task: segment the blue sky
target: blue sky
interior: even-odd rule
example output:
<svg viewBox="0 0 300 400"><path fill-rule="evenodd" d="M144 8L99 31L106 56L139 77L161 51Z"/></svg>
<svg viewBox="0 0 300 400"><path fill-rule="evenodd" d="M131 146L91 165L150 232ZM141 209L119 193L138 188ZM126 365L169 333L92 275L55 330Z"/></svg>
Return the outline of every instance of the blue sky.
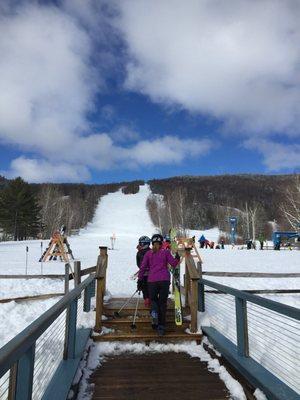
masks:
<svg viewBox="0 0 300 400"><path fill-rule="evenodd" d="M113 182L125 180L160 178L177 175L199 175L249 173L290 173L300 170L300 85L299 78L300 52L298 44L300 39L300 4L288 0L284 2L265 0L258 2L238 0L229 3L218 0L206 2L171 0L149 2L141 0L107 1L102 0L12 1L8 0L0 4L0 51L3 56L0 62L0 173L10 178L20 175L30 182Z"/></svg>

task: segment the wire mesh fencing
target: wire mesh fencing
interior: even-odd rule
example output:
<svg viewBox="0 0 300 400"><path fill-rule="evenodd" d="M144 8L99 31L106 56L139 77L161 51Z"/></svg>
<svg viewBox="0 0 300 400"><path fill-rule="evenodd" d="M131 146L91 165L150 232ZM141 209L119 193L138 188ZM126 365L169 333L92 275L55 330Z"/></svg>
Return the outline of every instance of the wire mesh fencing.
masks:
<svg viewBox="0 0 300 400"><path fill-rule="evenodd" d="M39 338L36 343L35 354L34 374L33 379L33 386L32 399L35 400L41 399L49 383L53 377L59 365L63 358L65 334L66 316L66 309L59 316Z"/></svg>
<svg viewBox="0 0 300 400"><path fill-rule="evenodd" d="M10 371L7 371L0 379L0 400L7 400L9 395L9 387Z"/></svg>
<svg viewBox="0 0 300 400"><path fill-rule="evenodd" d="M209 281L203 280L205 285L214 289L214 292L205 292L205 309L208 313L210 325L234 344L239 355L248 356L269 372L297 394L300 394L300 317L299 310L258 296L249 295L244 292Z"/></svg>
<svg viewBox="0 0 300 400"><path fill-rule="evenodd" d="M261 306L248 302L247 307L248 330L249 344L249 356L251 357L294 390L296 392L300 394L300 321Z"/></svg>
<svg viewBox="0 0 300 400"><path fill-rule="evenodd" d="M234 296L227 294L219 293L207 293L205 297L205 308L209 315L210 322L211 326L215 328L227 338L235 344L237 343L236 328L235 298Z"/></svg>

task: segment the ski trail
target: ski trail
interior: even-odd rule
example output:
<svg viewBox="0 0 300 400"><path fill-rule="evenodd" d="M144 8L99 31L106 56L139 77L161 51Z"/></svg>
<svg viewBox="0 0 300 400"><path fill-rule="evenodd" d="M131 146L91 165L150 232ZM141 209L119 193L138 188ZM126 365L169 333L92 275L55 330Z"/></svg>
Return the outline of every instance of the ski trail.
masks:
<svg viewBox="0 0 300 400"><path fill-rule="evenodd" d="M148 185L140 186L140 191L136 194L126 195L119 191L102 197L97 208L92 222L88 224L87 228L81 231L79 236L70 239L72 250L82 262L83 266L89 266L94 265L97 258L99 245L111 247L110 238L114 233L116 237L115 250L108 250L109 257L107 275L107 289L114 296L123 296L131 294L136 289L136 282L129 279L137 271L136 262L136 248L139 236L146 235L150 236L157 231L151 220L146 207L146 202L150 192Z"/></svg>

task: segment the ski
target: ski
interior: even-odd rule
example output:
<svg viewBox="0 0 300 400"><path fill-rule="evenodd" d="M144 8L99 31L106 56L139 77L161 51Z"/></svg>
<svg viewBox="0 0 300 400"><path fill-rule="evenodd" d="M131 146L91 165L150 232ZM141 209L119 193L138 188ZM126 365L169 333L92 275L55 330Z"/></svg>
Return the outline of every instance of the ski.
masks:
<svg viewBox="0 0 300 400"><path fill-rule="evenodd" d="M181 294L180 291L180 261L179 264L172 270L173 278L173 293L174 297L175 317L175 322L177 326L181 326L183 321L182 312ZM174 228L170 230L171 250L172 253L175 254L178 248L176 240L176 231Z"/></svg>
<svg viewBox="0 0 300 400"><path fill-rule="evenodd" d="M180 266L179 266L177 267L176 267L173 273L174 285L174 293L173 291L174 296L175 316L175 322L178 326L182 325L182 305L181 301L180 284Z"/></svg>

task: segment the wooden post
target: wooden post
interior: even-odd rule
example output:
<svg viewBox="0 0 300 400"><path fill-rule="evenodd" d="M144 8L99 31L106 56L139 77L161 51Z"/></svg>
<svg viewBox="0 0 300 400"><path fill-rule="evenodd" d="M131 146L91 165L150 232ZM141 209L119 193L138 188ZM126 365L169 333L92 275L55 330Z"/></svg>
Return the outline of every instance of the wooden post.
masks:
<svg viewBox="0 0 300 400"><path fill-rule="evenodd" d="M200 259L197 263L197 270L199 274L198 294L198 309L200 312L204 312L205 310L205 301L204 294L205 294L204 290L204 286L201 282L202 278L202 259L200 262Z"/></svg>
<svg viewBox="0 0 300 400"><path fill-rule="evenodd" d="M95 330L97 331L101 331L102 329L102 321L103 307L104 287L104 280L101 278L97 278L96 297L96 315Z"/></svg>
<svg viewBox="0 0 300 400"><path fill-rule="evenodd" d="M238 354L242 356L247 357L249 356L249 345L248 334L247 311L247 304L246 300L236 297L235 296L236 314L236 326L237 342Z"/></svg>
<svg viewBox="0 0 300 400"><path fill-rule="evenodd" d="M197 264L197 268L199 275L199 279L202 279L202 261L198 261Z"/></svg>
<svg viewBox="0 0 300 400"><path fill-rule="evenodd" d="M204 285L201 280L200 280L198 284L198 309L200 312L204 312L205 310L205 291Z"/></svg>
<svg viewBox="0 0 300 400"><path fill-rule="evenodd" d="M64 290L65 294L69 292L69 263L66 263L65 266L65 278L64 282L65 282Z"/></svg>
<svg viewBox="0 0 300 400"><path fill-rule="evenodd" d="M74 261L74 274L75 280L74 285L75 287L79 285L81 282L81 262L79 261Z"/></svg>
<svg viewBox="0 0 300 400"><path fill-rule="evenodd" d="M98 257L96 269L96 275L95 275L97 283L96 284L96 312L95 331L102 331L102 325L103 303L103 299L105 294L106 286L106 273L108 262L107 247L99 246L100 254Z"/></svg>
<svg viewBox="0 0 300 400"><path fill-rule="evenodd" d="M191 256L190 253L191 252L187 250L185 256L185 303L187 307L189 303L189 295L191 287L189 286L191 285L190 278L189 266L188 265L187 258Z"/></svg>
<svg viewBox="0 0 300 400"><path fill-rule="evenodd" d="M193 333L197 332L197 322L198 302L198 279L192 279L191 282L191 297L190 301L191 321L191 332Z"/></svg>
<svg viewBox="0 0 300 400"><path fill-rule="evenodd" d="M91 307L92 288L92 284L90 284L85 288L84 293L84 298L83 311L85 312L89 312Z"/></svg>

